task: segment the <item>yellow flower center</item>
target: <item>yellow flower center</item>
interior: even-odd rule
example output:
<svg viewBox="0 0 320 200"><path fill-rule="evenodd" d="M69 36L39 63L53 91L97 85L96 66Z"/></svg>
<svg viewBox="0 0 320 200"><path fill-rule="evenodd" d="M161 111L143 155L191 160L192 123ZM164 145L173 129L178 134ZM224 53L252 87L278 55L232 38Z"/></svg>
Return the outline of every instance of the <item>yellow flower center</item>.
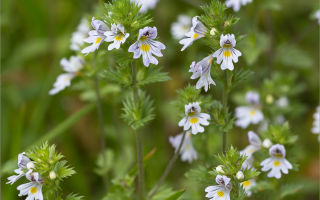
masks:
<svg viewBox="0 0 320 200"><path fill-rule="evenodd" d="M276 167L280 166L280 161L274 161L273 165L274 163L274 167L275 165Z"/></svg>
<svg viewBox="0 0 320 200"><path fill-rule="evenodd" d="M198 122L198 118L194 117L192 119L191 117L189 121L191 122L189 123L196 124Z"/></svg>
<svg viewBox="0 0 320 200"><path fill-rule="evenodd" d="M150 46L147 44L142 44L140 48L141 48L142 51L146 52L150 51Z"/></svg>
<svg viewBox="0 0 320 200"><path fill-rule="evenodd" d="M224 51L224 56L226 57L230 57L231 55L231 51Z"/></svg>
<svg viewBox="0 0 320 200"><path fill-rule="evenodd" d="M224 192L219 190L217 193L217 194L219 197L223 197L224 196Z"/></svg>
<svg viewBox="0 0 320 200"><path fill-rule="evenodd" d="M191 148L190 145L191 144L187 144L185 147L186 150L189 150Z"/></svg>
<svg viewBox="0 0 320 200"><path fill-rule="evenodd" d="M117 35L116 35L114 39L117 41L121 41L123 39L123 35L121 34Z"/></svg>
<svg viewBox="0 0 320 200"><path fill-rule="evenodd" d="M256 110L252 109L253 110L250 110L249 114L252 116L256 114Z"/></svg>
<svg viewBox="0 0 320 200"><path fill-rule="evenodd" d="M248 179L247 181L245 181L242 183L244 187L247 187L251 185L251 183Z"/></svg>
<svg viewBox="0 0 320 200"><path fill-rule="evenodd" d="M209 62L211 66L213 62L213 59L211 57L209 61Z"/></svg>
<svg viewBox="0 0 320 200"><path fill-rule="evenodd" d="M101 42L102 38L100 37L98 37L95 42L97 44Z"/></svg>
<svg viewBox="0 0 320 200"><path fill-rule="evenodd" d="M195 39L199 37L200 36L196 33L194 33L193 38Z"/></svg>
<svg viewBox="0 0 320 200"><path fill-rule="evenodd" d="M35 187L31 187L30 190L31 193L33 194L37 193L37 188Z"/></svg>
<svg viewBox="0 0 320 200"><path fill-rule="evenodd" d="M254 149L250 148L252 149L249 149L249 152L252 153L254 152Z"/></svg>

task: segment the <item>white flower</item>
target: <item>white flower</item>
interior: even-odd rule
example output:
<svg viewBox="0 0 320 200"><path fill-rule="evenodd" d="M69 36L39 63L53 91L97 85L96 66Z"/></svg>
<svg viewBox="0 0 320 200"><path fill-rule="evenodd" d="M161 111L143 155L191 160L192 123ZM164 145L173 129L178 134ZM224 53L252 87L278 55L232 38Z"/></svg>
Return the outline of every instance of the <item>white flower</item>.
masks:
<svg viewBox="0 0 320 200"><path fill-rule="evenodd" d="M210 115L205 113L200 113L201 111L201 109L198 102L193 102L195 103L190 103L187 105L185 105L185 117L179 122L179 126L184 128L185 131L189 130L191 127L192 133L193 134L197 134L199 131L200 133L204 132L204 128L200 125L206 126L210 125L209 124L208 120L210 120Z"/></svg>
<svg viewBox="0 0 320 200"><path fill-rule="evenodd" d="M14 172L18 175L13 175L9 177L8 178L8 182L5 184L11 184L11 185L17 181L18 180L25 175L25 173L22 169L18 168L19 169L15 169Z"/></svg>
<svg viewBox="0 0 320 200"><path fill-rule="evenodd" d="M241 52L234 48L234 47L236 44L236 42L234 34L229 35L231 34L224 35L222 34L220 38L220 44L221 48L215 52L214 51L213 57L215 57L217 58L217 62L219 65L222 61L221 68L222 70L229 69L229 70L233 70L234 68L233 62L236 63L238 62L238 57L242 55Z"/></svg>
<svg viewBox="0 0 320 200"><path fill-rule="evenodd" d="M206 33L207 29L203 24L202 22L198 20L198 16L196 16L192 18L192 26L189 32L185 33L185 36L188 38L185 38L179 41L180 44L184 45L181 50L182 51L183 51L188 47L196 40L200 39L200 38L204 37L205 33Z"/></svg>
<svg viewBox="0 0 320 200"><path fill-rule="evenodd" d="M111 24L111 29L110 31L106 31L104 34L106 37L105 41L108 42L113 42L108 46L108 50L110 50L115 49L113 48L119 49L121 44L123 44L129 36L129 33L125 33L124 28L121 24Z"/></svg>
<svg viewBox="0 0 320 200"><path fill-rule="evenodd" d="M191 77L191 79L195 79L199 78L199 79L196 84L196 89L199 89L203 87L206 92L207 92L210 87L211 84L216 85L214 81L212 80L210 72L211 72L211 66L213 61L213 57L210 55L201 60L200 62L196 63L197 62L192 62L189 72L191 72L193 73Z"/></svg>
<svg viewBox="0 0 320 200"><path fill-rule="evenodd" d="M272 143L270 139L265 139L263 142L262 146L265 148L270 148L272 145Z"/></svg>
<svg viewBox="0 0 320 200"><path fill-rule="evenodd" d="M90 29L88 25L89 23L87 19L83 18L77 28L77 29L72 35L70 49L74 51L79 51L84 43L84 39L88 37L88 32L89 34Z"/></svg>
<svg viewBox="0 0 320 200"><path fill-rule="evenodd" d="M245 128L249 126L249 124L257 124L264 119L264 116L259 107L259 94L251 92L249 92L246 94L246 98L247 102L251 105L247 106L241 106L236 108L235 112L235 116L237 119L235 123L235 125L241 127L241 128Z"/></svg>
<svg viewBox="0 0 320 200"><path fill-rule="evenodd" d="M225 173L223 169L223 167L224 166L220 165L216 167L216 171L221 174L224 174Z"/></svg>
<svg viewBox="0 0 320 200"><path fill-rule="evenodd" d="M255 186L256 186L256 182L255 179L251 179L246 181L245 181L240 184L243 186L243 187L247 195L250 197L252 194L251 188Z"/></svg>
<svg viewBox="0 0 320 200"><path fill-rule="evenodd" d="M197 159L197 153L192 145L191 134L190 132L187 132L184 139L180 152L182 162L183 161L187 161L190 163L195 160ZM170 137L169 140L172 145L175 149L177 151L181 142L183 135L183 133L180 134L174 137Z"/></svg>
<svg viewBox="0 0 320 200"><path fill-rule="evenodd" d="M190 17L186 15L179 15L178 17L178 21L174 22L171 26L171 33L174 38L178 40L183 38L185 35L189 30L191 26L191 17Z"/></svg>
<svg viewBox="0 0 320 200"><path fill-rule="evenodd" d="M88 53L93 52L99 48L100 44L104 41L105 41L106 37L104 34L105 32L109 30L109 29L105 23L99 20L96 20L93 16L91 24L94 30L92 30L88 33L89 35L89 37L83 40L87 43L90 43L91 45L83 49L81 52L87 55Z"/></svg>
<svg viewBox="0 0 320 200"><path fill-rule="evenodd" d="M315 17L318 21L318 24L320 24L320 9L315 12Z"/></svg>
<svg viewBox="0 0 320 200"><path fill-rule="evenodd" d="M205 188L206 196L208 198L211 200L230 200L231 183L230 182L231 179L225 176L219 175L216 178L216 182L219 184L214 186L207 186L209 187Z"/></svg>
<svg viewBox="0 0 320 200"><path fill-rule="evenodd" d="M281 170L283 174L288 174L288 169L292 169L292 164L291 166L290 162L285 159L286 152L284 146L279 144L275 144L277 145L273 145L269 150L270 157L261 162L262 169L261 170L265 172L271 170L268 174L267 176L271 178L272 177L274 177L278 179L281 178Z"/></svg>
<svg viewBox="0 0 320 200"><path fill-rule="evenodd" d="M136 59L141 57L141 55L142 55L144 66L148 67L150 63L157 65L158 64L158 60L151 54L153 54L156 56L161 57L163 56L161 52L161 50L165 49L165 45L158 41L153 40L157 37L157 28L155 27L146 27L144 28L139 30L139 34L138 39L135 43L130 46L128 51L134 53L134 54L133 58Z"/></svg>
<svg viewBox="0 0 320 200"><path fill-rule="evenodd" d="M242 171L238 171L236 175L236 177L239 181L240 180L244 179L244 175Z"/></svg>
<svg viewBox="0 0 320 200"><path fill-rule="evenodd" d="M31 161L27 163L27 169L29 169L30 170L35 168L35 166L34 162Z"/></svg>
<svg viewBox="0 0 320 200"><path fill-rule="evenodd" d="M289 101L287 97L285 96L280 97L276 102L276 105L281 108L284 108L288 106L289 105Z"/></svg>
<svg viewBox="0 0 320 200"><path fill-rule="evenodd" d="M261 148L262 143L259 137L255 132L251 131L248 132L248 137L250 145L247 146L244 150L240 151L241 156L242 155L246 155L248 160L249 159L252 157L252 154Z"/></svg>
<svg viewBox="0 0 320 200"><path fill-rule="evenodd" d="M235 12L239 11L242 4L243 6L250 2L252 2L252 0L227 0L225 3L228 8L231 7L232 7Z"/></svg>
<svg viewBox="0 0 320 200"><path fill-rule="evenodd" d="M30 181L29 183L23 184L17 187L17 189L21 192L17 195L19 196L23 196L27 195L27 196L26 200L43 200L42 189L42 180L39 174L37 173L31 173L33 174L28 177L27 177Z"/></svg>
<svg viewBox="0 0 320 200"><path fill-rule="evenodd" d="M55 83L54 84L54 88L49 91L49 94L52 95L56 94L61 91L65 89L67 87L71 85L71 80L76 76L80 74L80 70L82 69L84 65L84 61L81 57L77 56L71 56L69 61L65 58L62 59L60 63L63 69L66 73L64 73L58 76Z"/></svg>
<svg viewBox="0 0 320 200"><path fill-rule="evenodd" d="M158 0L131 0L131 2L137 3L140 7L141 5L140 12L145 12L150 9L154 9L155 7L158 2Z"/></svg>
<svg viewBox="0 0 320 200"><path fill-rule="evenodd" d="M311 131L313 134L317 134L319 135L318 139L320 142L320 106L318 106L315 113L313 115L314 120L313 122L313 126L311 130Z"/></svg>
<svg viewBox="0 0 320 200"><path fill-rule="evenodd" d="M18 154L18 160L17 164L19 168L14 170L14 172L18 175L15 175L8 177L8 181L7 184L11 184L11 185L21 178L21 177L25 176L27 169L28 171L27 166L30 161L30 159L29 158L25 156L25 152Z"/></svg>

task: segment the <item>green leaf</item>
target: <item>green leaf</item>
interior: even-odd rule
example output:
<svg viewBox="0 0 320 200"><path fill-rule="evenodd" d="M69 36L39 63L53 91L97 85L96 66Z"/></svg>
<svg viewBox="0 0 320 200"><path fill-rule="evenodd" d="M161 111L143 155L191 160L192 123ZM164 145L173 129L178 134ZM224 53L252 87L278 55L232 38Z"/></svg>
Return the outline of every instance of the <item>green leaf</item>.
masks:
<svg viewBox="0 0 320 200"><path fill-rule="evenodd" d="M137 84L138 86L142 86L148 84L158 82L162 82L170 80L170 78L166 72L161 72L159 67L150 67L148 68L140 68L140 69L137 74Z"/></svg>
<svg viewBox="0 0 320 200"><path fill-rule="evenodd" d="M292 183L288 183L281 187L280 192L280 199L282 199L288 196L293 195L297 193L303 189L304 187L304 185L302 184Z"/></svg>
<svg viewBox="0 0 320 200"><path fill-rule="evenodd" d="M164 200L177 200L182 196L185 191L186 190L179 190L181 191L177 191L175 192L171 195Z"/></svg>
<svg viewBox="0 0 320 200"><path fill-rule="evenodd" d="M83 199L83 196L79 196L78 194L70 194L64 199L67 200L79 200Z"/></svg>

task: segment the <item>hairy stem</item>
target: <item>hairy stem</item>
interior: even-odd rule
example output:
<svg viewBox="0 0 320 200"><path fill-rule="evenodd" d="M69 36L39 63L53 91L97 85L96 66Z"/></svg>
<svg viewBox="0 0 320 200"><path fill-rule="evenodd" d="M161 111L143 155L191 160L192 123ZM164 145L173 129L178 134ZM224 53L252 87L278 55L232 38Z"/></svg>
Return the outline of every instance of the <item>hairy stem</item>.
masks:
<svg viewBox="0 0 320 200"><path fill-rule="evenodd" d="M143 155L144 157L143 150L143 146L141 134L137 130L133 130L134 133L136 138L137 157L138 169L138 184L137 188L138 192L138 199L140 200L144 200L144 164ZM136 76L136 65L134 62L131 67L132 80L132 84L134 99L136 104L140 103L139 102L138 92L136 84L137 83Z"/></svg>
<svg viewBox="0 0 320 200"><path fill-rule="evenodd" d="M169 162L166 168L157 184L152 191L149 196L149 198L150 198L155 195L166 178L168 174L171 170L172 167L174 163L178 157L181 150L182 146L183 143L185 138L186 132L184 132L181 140L177 150L176 149L175 153Z"/></svg>
<svg viewBox="0 0 320 200"><path fill-rule="evenodd" d="M227 107L228 99L229 89L228 85L229 87L228 78L228 73L226 70L225 74L225 78L226 82L224 85L222 93L222 98L223 108L225 115L227 112ZM222 135L222 151L225 155L226 152L227 146L227 132L223 132Z"/></svg>

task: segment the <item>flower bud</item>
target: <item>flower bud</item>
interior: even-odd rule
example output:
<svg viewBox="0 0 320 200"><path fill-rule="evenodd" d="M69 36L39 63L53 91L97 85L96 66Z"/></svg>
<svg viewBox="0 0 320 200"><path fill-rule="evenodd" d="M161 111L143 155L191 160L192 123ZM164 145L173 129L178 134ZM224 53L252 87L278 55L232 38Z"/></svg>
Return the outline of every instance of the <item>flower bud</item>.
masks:
<svg viewBox="0 0 320 200"><path fill-rule="evenodd" d="M32 169L36 167L35 166L33 162L31 161L27 163L27 167L28 169Z"/></svg>
<svg viewBox="0 0 320 200"><path fill-rule="evenodd" d="M242 171L238 171L236 175L236 177L239 181L240 180L244 179L244 175Z"/></svg>
<svg viewBox="0 0 320 200"><path fill-rule="evenodd" d="M272 104L274 101L274 99L272 95L267 95L266 97L266 101L268 104Z"/></svg>
<svg viewBox="0 0 320 200"><path fill-rule="evenodd" d="M220 165L216 167L216 171L220 174L224 174L225 173L222 167L224 166Z"/></svg>
<svg viewBox="0 0 320 200"><path fill-rule="evenodd" d="M56 179L56 173L53 171L52 170L49 174L50 179L52 180Z"/></svg>
<svg viewBox="0 0 320 200"><path fill-rule="evenodd" d="M262 145L264 146L262 147L268 148L272 146L272 143L270 139L266 139L264 140Z"/></svg>
<svg viewBox="0 0 320 200"><path fill-rule="evenodd" d="M217 30L214 28L213 27L210 31L210 35L214 36L216 34Z"/></svg>

